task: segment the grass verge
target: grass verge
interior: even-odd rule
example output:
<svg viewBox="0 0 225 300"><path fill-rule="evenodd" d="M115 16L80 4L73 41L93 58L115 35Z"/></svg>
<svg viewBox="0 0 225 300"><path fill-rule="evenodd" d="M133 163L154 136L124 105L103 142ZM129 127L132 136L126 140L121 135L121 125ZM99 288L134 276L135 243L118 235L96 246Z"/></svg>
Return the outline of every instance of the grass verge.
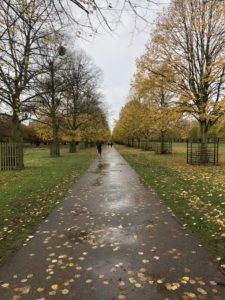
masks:
<svg viewBox="0 0 225 300"><path fill-rule="evenodd" d="M53 208L58 200L63 197L68 190L79 178L84 171L85 171L96 156L95 149L86 149L73 154L68 153L68 149L62 149L60 158L50 158L48 149L29 149L25 151L25 168L20 171L8 171L0 172L0 264L3 264L10 255L12 255L33 232L42 219L46 218Z"/></svg>
<svg viewBox="0 0 225 300"><path fill-rule="evenodd" d="M129 148L117 145L117 149L142 178L145 184L153 188L158 195L174 213L182 223L189 227L192 231L196 233L201 243L205 245L214 257L220 262L221 268L225 269L225 159L225 147L222 147L221 152L222 160L220 166L193 166L187 165L185 160L186 154L185 144L175 145L174 154L170 155L157 155L151 152L146 152L139 149Z"/></svg>

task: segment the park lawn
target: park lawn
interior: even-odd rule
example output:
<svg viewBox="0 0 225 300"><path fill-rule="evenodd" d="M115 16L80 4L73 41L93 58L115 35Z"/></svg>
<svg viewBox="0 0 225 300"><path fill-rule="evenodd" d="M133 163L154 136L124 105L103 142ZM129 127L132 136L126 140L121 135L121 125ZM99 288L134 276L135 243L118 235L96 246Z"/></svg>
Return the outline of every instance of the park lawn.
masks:
<svg viewBox="0 0 225 300"><path fill-rule="evenodd" d="M118 150L139 175L147 186L151 187L173 212L182 223L193 231L198 237L201 243L205 245L211 253L220 263L221 268L225 269L225 144L220 147L221 158L219 166L192 166L186 164L186 144L174 144L173 155L157 155L152 152L121 146L117 146Z"/></svg>
<svg viewBox="0 0 225 300"><path fill-rule="evenodd" d="M46 218L56 204L66 193L71 186L78 180L81 175L89 166L96 156L96 149L90 149L80 150L74 154L68 153L68 149L61 149L61 157L53 158L49 157L49 150L45 148L27 149L24 156L25 168L20 171L6 171L0 172L0 265L20 247L23 243L34 231L42 219Z"/></svg>

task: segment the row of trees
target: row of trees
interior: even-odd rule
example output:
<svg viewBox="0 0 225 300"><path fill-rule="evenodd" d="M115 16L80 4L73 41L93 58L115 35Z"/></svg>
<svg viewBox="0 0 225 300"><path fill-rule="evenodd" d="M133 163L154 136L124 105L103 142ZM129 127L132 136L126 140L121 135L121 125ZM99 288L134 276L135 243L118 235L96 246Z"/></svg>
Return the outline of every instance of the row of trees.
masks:
<svg viewBox="0 0 225 300"><path fill-rule="evenodd" d="M205 150L210 131L216 132L215 125L221 137L221 129L224 125L225 101L225 9L224 1L210 0L172 0L167 9L158 17L155 28L151 35L151 40L147 43L145 52L137 61L137 69L133 80L128 102L122 110L115 127L114 134L116 139L123 140L131 137L133 131L133 136L150 138L157 135L163 140L165 135L174 134L179 130L181 136L188 135L187 129L195 122L199 125L199 131L202 145ZM133 130L126 127L133 122Z"/></svg>
<svg viewBox="0 0 225 300"><path fill-rule="evenodd" d="M93 139L99 138L108 139L109 131L105 112L102 102L103 97L99 91L101 82L101 72L84 52L80 50L71 50L67 39L63 33L61 19L65 18L65 10L60 10L60 2L49 0L3 0L0 4L0 115L10 120L11 133L9 138L14 142L19 140L21 136L19 128L24 121L32 120L37 124L32 124L33 128L44 128L47 133L51 127L52 155L59 156L59 132L72 141L71 152L75 152L77 134L81 138L90 139L91 133L95 132ZM36 123L40 122L41 126Z"/></svg>

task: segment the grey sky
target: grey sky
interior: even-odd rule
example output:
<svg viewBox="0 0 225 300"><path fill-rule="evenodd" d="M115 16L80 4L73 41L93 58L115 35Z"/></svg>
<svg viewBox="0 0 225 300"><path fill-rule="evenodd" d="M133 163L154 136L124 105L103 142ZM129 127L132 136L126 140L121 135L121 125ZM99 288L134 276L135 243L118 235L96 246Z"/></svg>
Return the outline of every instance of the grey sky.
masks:
<svg viewBox="0 0 225 300"><path fill-rule="evenodd" d="M151 24L146 32L136 31L136 34L132 38L132 32L133 28L132 19L128 16L124 15L121 24L114 35L104 34L94 38L94 40L90 42L86 42L81 39L77 44L86 51L93 59L96 65L102 69L104 75L103 88L103 93L105 96L106 105L109 111L109 119L110 127L113 128L114 120L118 118L119 112L121 108L124 104L129 92L130 82L135 71L136 66L135 65L136 58L143 54L146 42L150 39ZM153 10L152 15L152 21L154 20L157 11L161 10L163 5L160 5Z"/></svg>

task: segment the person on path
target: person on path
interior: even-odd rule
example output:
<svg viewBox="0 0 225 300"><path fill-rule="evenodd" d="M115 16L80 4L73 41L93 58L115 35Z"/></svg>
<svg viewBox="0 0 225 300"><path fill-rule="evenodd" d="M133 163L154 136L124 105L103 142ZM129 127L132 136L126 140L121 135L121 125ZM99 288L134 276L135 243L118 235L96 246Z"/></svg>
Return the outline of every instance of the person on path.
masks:
<svg viewBox="0 0 225 300"><path fill-rule="evenodd" d="M113 145L112 141L111 140L110 146L111 144L111 149Z"/></svg>
<svg viewBox="0 0 225 300"><path fill-rule="evenodd" d="M102 151L102 144L101 143L97 143L97 148L99 159L101 157Z"/></svg>

